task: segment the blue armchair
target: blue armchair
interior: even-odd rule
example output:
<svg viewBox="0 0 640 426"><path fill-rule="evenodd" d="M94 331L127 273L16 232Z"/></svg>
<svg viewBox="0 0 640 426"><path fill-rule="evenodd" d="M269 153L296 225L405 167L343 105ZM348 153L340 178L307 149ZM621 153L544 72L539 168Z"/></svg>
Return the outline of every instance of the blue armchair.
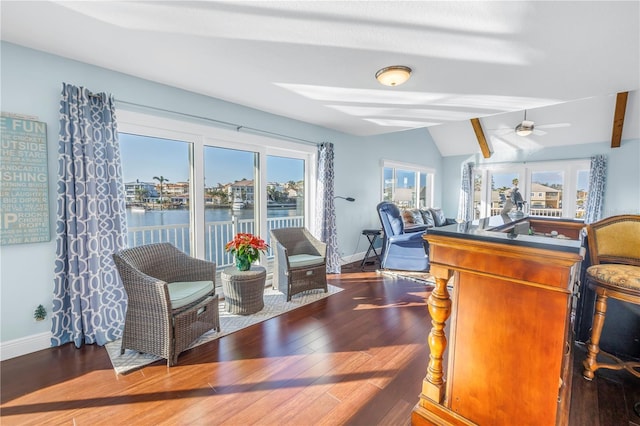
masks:
<svg viewBox="0 0 640 426"><path fill-rule="evenodd" d="M397 206L390 202L382 202L377 205L377 210L384 232L381 267L387 269L415 271L429 271L428 244L423 238L426 226L413 227L409 230L405 229L401 214Z"/></svg>

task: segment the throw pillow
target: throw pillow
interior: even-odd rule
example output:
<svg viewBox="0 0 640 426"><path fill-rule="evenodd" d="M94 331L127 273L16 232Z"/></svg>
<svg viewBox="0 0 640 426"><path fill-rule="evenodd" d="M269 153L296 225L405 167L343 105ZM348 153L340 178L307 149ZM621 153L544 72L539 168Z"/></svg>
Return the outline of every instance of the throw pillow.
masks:
<svg viewBox="0 0 640 426"><path fill-rule="evenodd" d="M427 209L423 209L425 210L420 210L421 213L423 218L423 223L429 227L433 227L436 225L435 224L431 211Z"/></svg>
<svg viewBox="0 0 640 426"><path fill-rule="evenodd" d="M436 227L444 226L446 223L446 219L442 209L438 208L431 208L430 210Z"/></svg>
<svg viewBox="0 0 640 426"><path fill-rule="evenodd" d="M415 219L413 214L408 210L403 210L402 213L402 218L405 225L414 225L415 223Z"/></svg>
<svg viewBox="0 0 640 426"><path fill-rule="evenodd" d="M406 210L408 211L412 214L413 218L413 223L417 225L421 225L424 224L424 221L421 213L420 210L416 209L410 209Z"/></svg>

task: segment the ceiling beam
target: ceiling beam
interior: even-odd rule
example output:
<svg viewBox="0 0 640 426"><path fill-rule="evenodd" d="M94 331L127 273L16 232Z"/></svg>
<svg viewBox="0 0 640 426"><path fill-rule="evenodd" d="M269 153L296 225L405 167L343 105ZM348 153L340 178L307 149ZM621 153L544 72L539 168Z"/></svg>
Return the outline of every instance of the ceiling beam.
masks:
<svg viewBox="0 0 640 426"><path fill-rule="evenodd" d="M624 121L628 92L618 92L616 100L615 112L613 122L612 136L611 143L611 148L616 148L620 147Z"/></svg>
<svg viewBox="0 0 640 426"><path fill-rule="evenodd" d="M472 118L471 121L476 137L484 158L491 158L491 153L482 128L479 118Z"/></svg>

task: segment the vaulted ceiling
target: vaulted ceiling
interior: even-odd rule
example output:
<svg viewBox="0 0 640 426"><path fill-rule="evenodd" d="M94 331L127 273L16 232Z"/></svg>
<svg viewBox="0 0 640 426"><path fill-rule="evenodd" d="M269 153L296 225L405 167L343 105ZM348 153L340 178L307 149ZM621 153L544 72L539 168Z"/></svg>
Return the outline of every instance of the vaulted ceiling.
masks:
<svg viewBox="0 0 640 426"><path fill-rule="evenodd" d="M606 141L611 138L617 92L629 92L622 139L640 139L640 1L553 1L411 1L293 1L131 2L7 1L0 2L2 40L325 127L362 137L416 128L428 128L443 156L470 154L481 152L470 119L479 118L491 151L538 148ZM400 64L413 69L409 82L393 88L380 85L373 77L379 68ZM511 130L524 118L524 110L542 133L520 138Z"/></svg>

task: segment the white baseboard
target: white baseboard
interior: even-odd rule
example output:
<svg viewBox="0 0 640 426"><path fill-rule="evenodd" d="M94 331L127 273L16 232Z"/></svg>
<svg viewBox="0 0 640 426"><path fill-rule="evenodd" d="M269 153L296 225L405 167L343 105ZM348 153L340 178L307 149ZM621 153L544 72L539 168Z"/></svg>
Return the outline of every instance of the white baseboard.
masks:
<svg viewBox="0 0 640 426"><path fill-rule="evenodd" d="M365 254L365 252L360 252L362 253L356 253L352 255L341 257L341 265L343 265L351 263L362 260Z"/></svg>
<svg viewBox="0 0 640 426"><path fill-rule="evenodd" d="M45 332L43 333L37 334L5 342L0 342L0 361L2 361L46 349L51 347L51 332ZM364 258L365 252L363 252L344 257L342 257L342 265L360 261Z"/></svg>
<svg viewBox="0 0 640 426"><path fill-rule="evenodd" d="M352 255L341 257L341 265L344 265L357 262L361 262L364 258L366 253L364 250L363 252L357 253L356 253ZM371 252L370 254L370 258L374 256ZM377 249L379 254L380 249Z"/></svg>
<svg viewBox="0 0 640 426"><path fill-rule="evenodd" d="M0 360L2 361L24 355L51 347L51 332L45 332L43 333L37 334L13 340L0 343Z"/></svg>

